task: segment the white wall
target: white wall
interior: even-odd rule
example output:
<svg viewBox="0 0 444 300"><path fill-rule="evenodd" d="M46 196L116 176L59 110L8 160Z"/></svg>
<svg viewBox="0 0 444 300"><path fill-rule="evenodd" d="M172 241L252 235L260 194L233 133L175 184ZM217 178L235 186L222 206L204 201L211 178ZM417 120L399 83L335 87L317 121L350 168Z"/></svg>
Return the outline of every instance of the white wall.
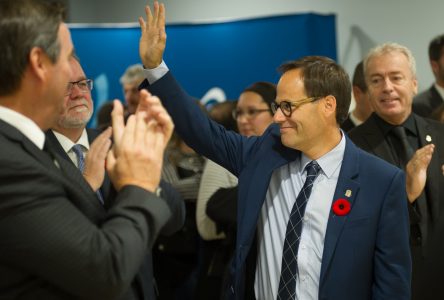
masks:
<svg viewBox="0 0 444 300"><path fill-rule="evenodd" d="M215 20L219 21L283 14L289 14L302 12L335 13L337 17L338 60L351 75L355 65L363 56L368 49L376 44L388 41L393 41L404 45L411 49L417 61L418 78L421 90L427 88L433 81L433 76L430 70L427 54L427 49L430 39L439 34L444 33L443 19L444 5L444 0L427 0L423 1L401 0L377 0L371 1L359 0L219 0L163 0L166 6L168 23L192 23ZM100 22L137 22L137 17L144 14L143 8L146 3L152 3L152 1L136 0L71 0L69 3L70 21L91 23Z"/></svg>

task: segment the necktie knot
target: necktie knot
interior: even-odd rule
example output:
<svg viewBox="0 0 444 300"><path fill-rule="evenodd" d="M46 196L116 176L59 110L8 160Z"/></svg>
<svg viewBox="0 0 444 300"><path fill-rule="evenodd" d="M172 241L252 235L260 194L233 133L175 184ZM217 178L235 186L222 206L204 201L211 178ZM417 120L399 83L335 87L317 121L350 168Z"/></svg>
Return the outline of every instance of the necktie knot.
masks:
<svg viewBox="0 0 444 300"><path fill-rule="evenodd" d="M305 170L307 173L307 180L308 178L308 177L312 177L314 176L313 180L316 178L319 173L321 169L321 168L317 162L316 161L312 161L306 165Z"/></svg>
<svg viewBox="0 0 444 300"><path fill-rule="evenodd" d="M406 139L407 139L407 137L405 129L403 126L395 126L391 129L394 135L401 140Z"/></svg>

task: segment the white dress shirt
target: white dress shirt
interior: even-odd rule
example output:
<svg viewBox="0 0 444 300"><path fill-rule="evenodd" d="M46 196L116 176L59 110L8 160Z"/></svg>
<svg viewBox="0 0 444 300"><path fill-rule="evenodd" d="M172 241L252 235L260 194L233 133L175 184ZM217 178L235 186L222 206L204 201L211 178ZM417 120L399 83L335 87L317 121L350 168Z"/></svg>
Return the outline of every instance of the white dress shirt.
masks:
<svg viewBox="0 0 444 300"><path fill-rule="evenodd" d="M306 179L305 167L311 160L302 154L300 158L278 169L273 172L258 223L258 257L256 267L255 282L254 286L256 299L261 300L276 299L279 286L283 248L287 226L292 208L301 189ZM329 215L345 149L345 138L343 132L341 140L337 146L320 158L316 160L322 170L314 182L311 194L306 207L298 253L298 264L299 274L296 284L296 299L305 300L317 300L325 235Z"/></svg>
<svg viewBox="0 0 444 300"><path fill-rule="evenodd" d="M434 83L434 85L436 89L440 95L443 100L444 100L444 88L440 86L436 83Z"/></svg>
<svg viewBox="0 0 444 300"><path fill-rule="evenodd" d="M40 149L43 150L44 143L45 141L45 137L44 132L40 129L36 123L27 117L15 111L0 105L0 119L14 127L18 130Z"/></svg>

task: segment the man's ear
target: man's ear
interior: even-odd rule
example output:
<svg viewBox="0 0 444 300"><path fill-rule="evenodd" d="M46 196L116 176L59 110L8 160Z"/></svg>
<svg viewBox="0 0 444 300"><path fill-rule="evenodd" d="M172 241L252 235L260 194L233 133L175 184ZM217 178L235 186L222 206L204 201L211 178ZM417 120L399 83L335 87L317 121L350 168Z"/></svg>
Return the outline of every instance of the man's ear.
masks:
<svg viewBox="0 0 444 300"><path fill-rule="evenodd" d="M438 61L430 60L430 63L432 71L433 72L435 76L439 73L439 65Z"/></svg>
<svg viewBox="0 0 444 300"><path fill-rule="evenodd" d="M336 108L337 104L336 99L333 95L329 95L324 98L324 109L327 115L331 115L332 113L335 117L336 113Z"/></svg>
<svg viewBox="0 0 444 300"><path fill-rule="evenodd" d="M50 60L46 54L41 48L37 47L33 47L30 52L29 55L29 67L32 73L39 79L43 81L45 80L47 76L48 68L51 64Z"/></svg>

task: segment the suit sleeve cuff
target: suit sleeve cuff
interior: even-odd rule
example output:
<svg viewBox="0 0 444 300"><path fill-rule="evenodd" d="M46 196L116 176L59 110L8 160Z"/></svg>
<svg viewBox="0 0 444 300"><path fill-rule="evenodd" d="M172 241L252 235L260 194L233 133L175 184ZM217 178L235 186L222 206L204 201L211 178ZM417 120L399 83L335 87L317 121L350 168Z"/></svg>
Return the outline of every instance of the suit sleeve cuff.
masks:
<svg viewBox="0 0 444 300"><path fill-rule="evenodd" d="M160 65L153 69L148 69L144 68L143 72L150 85L154 83L165 75L169 70L169 69L165 62L162 59L162 63Z"/></svg>

